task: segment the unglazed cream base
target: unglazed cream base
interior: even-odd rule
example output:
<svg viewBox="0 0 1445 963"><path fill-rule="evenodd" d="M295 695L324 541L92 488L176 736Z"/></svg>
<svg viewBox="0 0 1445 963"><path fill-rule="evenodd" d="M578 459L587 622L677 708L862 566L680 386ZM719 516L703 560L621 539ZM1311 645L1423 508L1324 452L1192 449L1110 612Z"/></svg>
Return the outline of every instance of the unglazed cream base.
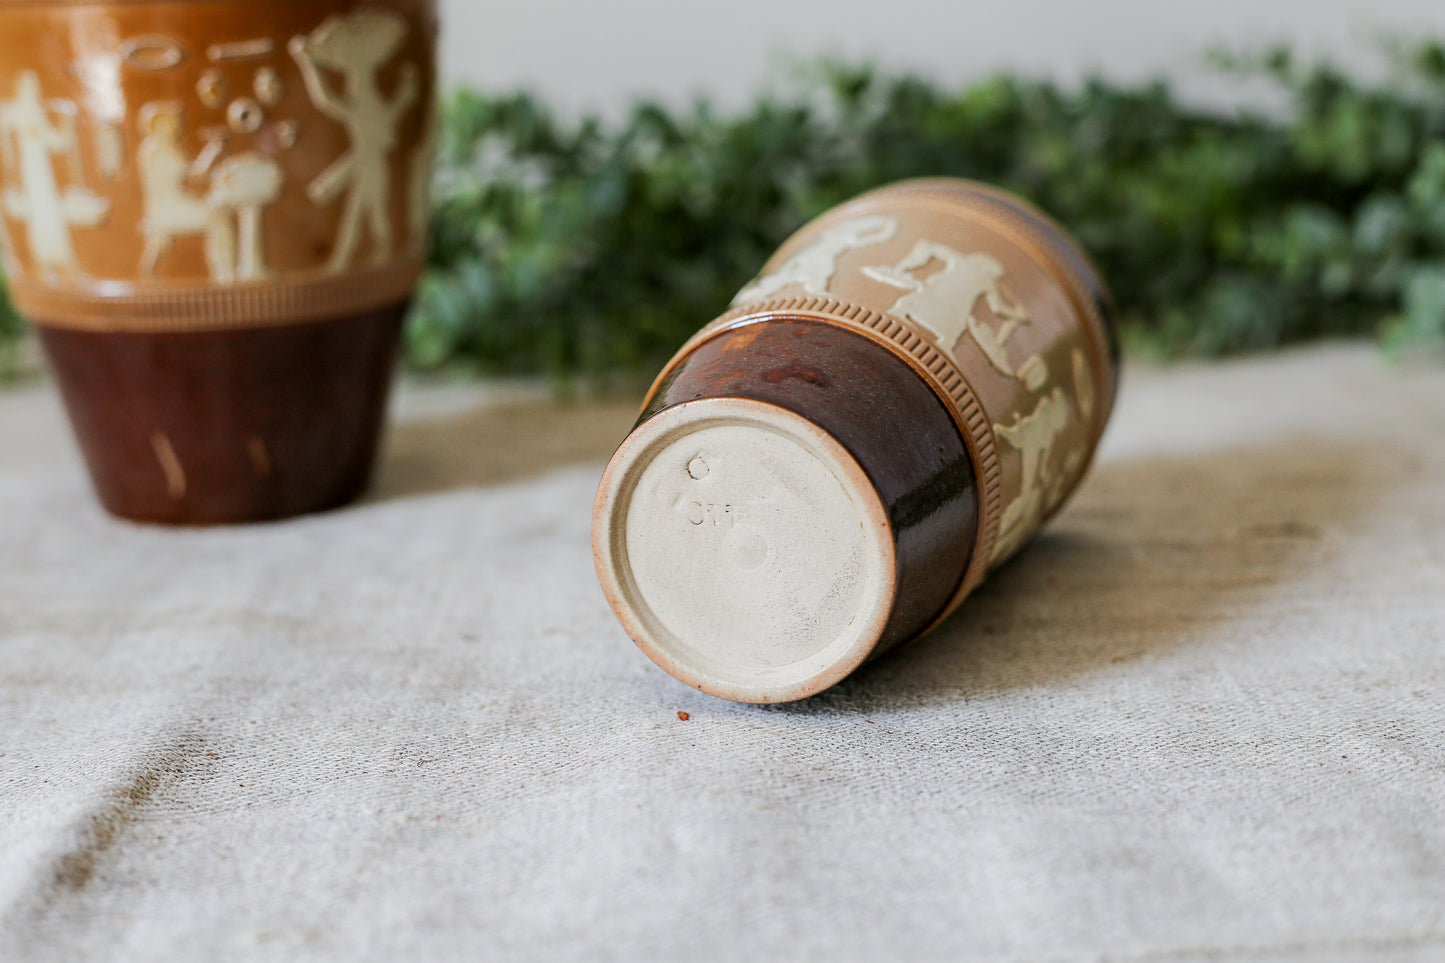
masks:
<svg viewBox="0 0 1445 963"><path fill-rule="evenodd" d="M698 689L736 701L763 703L797 700L827 689L855 669L875 647L887 623L895 594L896 566L892 533L882 501L857 461L834 438L804 418L775 404L719 397L668 408L639 427L619 449L603 478L593 519L597 570L608 599L639 647L668 672Z"/></svg>

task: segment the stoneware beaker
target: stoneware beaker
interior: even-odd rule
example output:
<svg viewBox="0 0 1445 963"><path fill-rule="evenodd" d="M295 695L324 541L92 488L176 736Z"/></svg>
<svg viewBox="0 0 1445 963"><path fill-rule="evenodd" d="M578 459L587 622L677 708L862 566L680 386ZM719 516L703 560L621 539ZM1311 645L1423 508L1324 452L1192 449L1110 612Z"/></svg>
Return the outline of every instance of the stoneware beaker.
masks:
<svg viewBox="0 0 1445 963"><path fill-rule="evenodd" d="M952 612L991 570L1012 555L1067 499L1087 469L1115 401L1117 359L1103 283L1073 242L1053 221L1020 199L974 182L938 179L907 182L872 192L823 215L790 239L724 314L685 345L657 379L639 422L608 465L595 505L593 539L597 570L609 601L628 633L654 661L691 686L736 701L781 703L828 689L866 661L924 633Z"/></svg>

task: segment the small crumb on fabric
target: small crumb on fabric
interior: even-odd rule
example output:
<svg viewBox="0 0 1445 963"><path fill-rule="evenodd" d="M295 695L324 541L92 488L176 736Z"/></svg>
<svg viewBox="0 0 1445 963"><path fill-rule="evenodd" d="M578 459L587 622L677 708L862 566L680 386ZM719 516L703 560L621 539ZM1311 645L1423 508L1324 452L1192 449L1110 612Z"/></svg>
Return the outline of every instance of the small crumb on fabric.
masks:
<svg viewBox="0 0 1445 963"><path fill-rule="evenodd" d="M677 716L680 721L690 721L690 714L685 711L678 711Z"/></svg>

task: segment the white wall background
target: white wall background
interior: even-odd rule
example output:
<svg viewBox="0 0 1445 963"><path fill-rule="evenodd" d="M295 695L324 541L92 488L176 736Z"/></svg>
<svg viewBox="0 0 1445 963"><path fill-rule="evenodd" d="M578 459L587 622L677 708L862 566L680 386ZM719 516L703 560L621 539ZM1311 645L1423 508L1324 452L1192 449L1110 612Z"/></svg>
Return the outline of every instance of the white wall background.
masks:
<svg viewBox="0 0 1445 963"><path fill-rule="evenodd" d="M541 92L565 110L596 109L615 115L636 94L680 103L701 92L724 105L736 105L780 75L779 65L790 57L831 53L874 58L886 66L913 70L953 83L1005 68L1069 80L1094 70L1123 81L1168 73L1195 99L1240 99L1199 71L1200 53L1213 44L1252 49L1282 39L1307 52L1334 56L1364 70L1372 63L1372 39L1381 33L1445 36L1445 0L992 0L733 0L707 4L686 0L444 0L443 71L448 78L505 90L522 85Z"/></svg>

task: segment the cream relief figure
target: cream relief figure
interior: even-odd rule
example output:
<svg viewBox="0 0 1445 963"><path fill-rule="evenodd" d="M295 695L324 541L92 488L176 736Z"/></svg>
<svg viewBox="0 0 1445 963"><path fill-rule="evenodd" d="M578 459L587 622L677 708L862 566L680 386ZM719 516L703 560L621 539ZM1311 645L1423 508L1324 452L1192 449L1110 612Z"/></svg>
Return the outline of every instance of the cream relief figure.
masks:
<svg viewBox="0 0 1445 963"><path fill-rule="evenodd" d="M793 285L801 286L806 293L820 296L827 294L840 257L847 252L887 241L896 235L900 224L894 217L868 216L840 223L825 230L817 241L792 256L775 271L758 279L743 289L732 302L734 308L762 301Z"/></svg>
<svg viewBox="0 0 1445 963"><path fill-rule="evenodd" d="M142 109L140 120L143 133L136 160L142 187L143 209L141 232L145 239L141 267L143 277L154 277L159 262L179 237L201 235L205 260L210 278L217 283L251 282L267 278L260 221L262 209L279 198L284 178L278 161L254 151L231 156L216 164L219 141L214 141L194 160L188 158L180 142L185 123L180 104L154 103ZM205 193L188 188L187 180L208 175Z"/></svg>
<svg viewBox="0 0 1445 963"><path fill-rule="evenodd" d="M72 238L72 228L101 226L110 212L109 202L84 188L77 150L75 104L61 101L49 106L42 98L39 77L34 71L21 72L13 101L0 102L0 147L3 151L7 169L18 173L18 186L6 186L3 195L4 212L24 225L27 243L35 264L43 273L63 277L82 277ZM61 190L52 158L58 155L73 158L72 185ZM61 107L59 121L51 121L54 106Z"/></svg>
<svg viewBox="0 0 1445 963"><path fill-rule="evenodd" d="M391 257L392 237L389 202L391 192L390 157L395 147L399 122L421 93L415 64L403 63L397 90L388 98L378 84L378 72L396 55L406 37L406 21L389 12L363 9L344 15L332 15L310 34L293 37L287 48L300 67L309 97L318 110L344 126L350 138L350 150L313 180L306 190L309 198L318 205L329 204L345 191L341 223L327 270L338 273L352 263L364 222L372 240L372 261L380 263ZM342 76L343 88L332 89L320 70L324 67Z"/></svg>
<svg viewBox="0 0 1445 963"><path fill-rule="evenodd" d="M8 230L5 218L0 215L0 269L12 275L18 274L23 271L15 257L15 247Z"/></svg>
<svg viewBox="0 0 1445 963"><path fill-rule="evenodd" d="M224 68L231 63L264 59L275 52L276 43L263 37L210 45L205 52L210 64L195 83L195 95L206 110L223 113L225 124L201 127L196 132L205 145L191 158L182 141L187 129L185 111L179 102L146 103L139 113L140 141L134 158L141 186L143 208L140 230L145 242L141 254L141 276L152 278L179 238L200 237L208 276L213 282L225 284L261 281L270 276L265 259L262 219L263 209L279 200L286 176L278 159L260 151L226 152L234 138L257 134L266 122L266 108L278 106L284 92L279 74L269 63L255 67L250 88L234 96ZM128 39L121 44L122 59L136 69L164 73L184 63L189 53L182 44L157 34ZM274 123L271 143L285 149L292 145L293 122Z"/></svg>
<svg viewBox="0 0 1445 963"><path fill-rule="evenodd" d="M994 258L982 253L964 254L940 243L926 239L920 241L897 265L865 267L864 274L873 279L908 291L893 306L892 313L910 319L932 332L944 349L954 354L965 333L970 336L989 362L1000 374L1023 381L1035 391L1047 377L1040 357L1029 357L1017 371L1009 361L1007 344L1018 328L1031 322L1024 309L1005 293L1002 282L1005 269ZM1003 323L995 329L977 317L975 309L982 300ZM917 272L937 261L942 268L921 278Z"/></svg>
<svg viewBox="0 0 1445 963"><path fill-rule="evenodd" d="M230 220L223 211L213 207L202 193L190 190L185 184L193 171L193 161L187 157L181 145L183 118L181 105L172 103L153 103L145 106L140 113L142 136L136 155L136 163L142 189L143 209L141 232L145 240L142 254L141 273L143 277L153 277L161 260L171 249L177 237L201 235L205 259L211 279L219 283L232 283L235 279L235 238Z"/></svg>
<svg viewBox="0 0 1445 963"><path fill-rule="evenodd" d="M1074 349L1071 354L1076 400L1081 416L1086 423L1092 421L1096 403L1094 386L1087 359L1082 350Z"/></svg>
<svg viewBox="0 0 1445 963"><path fill-rule="evenodd" d="M1093 379L1085 353L1076 347L1071 353L1075 406L1082 424L1087 428L1092 424L1097 402ZM1073 447L1065 455L1059 469L1048 481L1044 492L1043 507L1045 513L1050 512L1061 503L1066 493L1066 485L1077 476L1083 466L1085 452L1082 448Z"/></svg>
<svg viewBox="0 0 1445 963"><path fill-rule="evenodd" d="M1001 519L999 536L991 560L996 562L1012 553L1043 517L1048 508L1048 494L1053 485L1055 473L1050 464L1054 445L1071 421L1070 404L1062 388L1056 385L1049 394L1042 398L1029 415L1017 414L1010 424L993 424L995 434L1019 452L1021 460L1020 492L1005 509Z"/></svg>
<svg viewBox="0 0 1445 963"><path fill-rule="evenodd" d="M235 218L237 234L235 278L239 281L255 281L264 279L269 274L264 261L261 215L263 209L280 198L284 182L284 175L280 164L270 156L257 152L247 152L226 158L218 164L210 180L207 202L214 207L226 211Z"/></svg>
<svg viewBox="0 0 1445 963"><path fill-rule="evenodd" d="M1063 500L1067 493L1066 485L1077 477L1083 465L1085 451L1080 448L1073 448L1065 455L1059 470L1051 480L1045 492L1044 509L1046 513L1053 511Z"/></svg>

